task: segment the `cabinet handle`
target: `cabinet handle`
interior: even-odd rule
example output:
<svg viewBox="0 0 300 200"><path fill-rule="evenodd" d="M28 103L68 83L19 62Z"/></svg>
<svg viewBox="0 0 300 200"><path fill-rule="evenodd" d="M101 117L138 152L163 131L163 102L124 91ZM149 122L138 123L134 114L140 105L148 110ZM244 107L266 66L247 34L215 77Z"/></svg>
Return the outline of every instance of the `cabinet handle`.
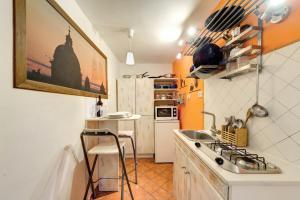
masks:
<svg viewBox="0 0 300 200"><path fill-rule="evenodd" d="M189 171L185 171L185 174L190 174L190 172Z"/></svg>
<svg viewBox="0 0 300 200"><path fill-rule="evenodd" d="M180 168L185 169L187 168L183 166Z"/></svg>

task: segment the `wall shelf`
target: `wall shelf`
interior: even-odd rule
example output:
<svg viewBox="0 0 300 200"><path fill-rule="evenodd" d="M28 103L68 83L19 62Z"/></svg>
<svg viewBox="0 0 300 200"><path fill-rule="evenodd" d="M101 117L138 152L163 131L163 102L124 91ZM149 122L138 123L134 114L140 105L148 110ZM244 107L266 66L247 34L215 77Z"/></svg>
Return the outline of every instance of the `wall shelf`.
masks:
<svg viewBox="0 0 300 200"><path fill-rule="evenodd" d="M261 33L261 29L257 26L251 26L237 36L235 37L231 40L225 44L225 47L230 46L228 45L234 44L243 43L251 39L256 36L260 31Z"/></svg>
<svg viewBox="0 0 300 200"><path fill-rule="evenodd" d="M154 81L157 82L175 82L179 80L178 78L155 78Z"/></svg>
<svg viewBox="0 0 300 200"><path fill-rule="evenodd" d="M249 64L244 66L233 70L225 70L215 76L218 78L223 79L232 79L234 77L238 76L252 72L255 72L257 68L258 65L256 64Z"/></svg>
<svg viewBox="0 0 300 200"><path fill-rule="evenodd" d="M202 65L204 66L200 66L190 73L187 77L188 78L205 79L209 78L214 75L222 71L223 69L224 71L225 66L213 65ZM200 71L211 70L213 69L215 71L208 73L204 73Z"/></svg>
<svg viewBox="0 0 300 200"><path fill-rule="evenodd" d="M154 101L177 101L177 99L154 99Z"/></svg>
<svg viewBox="0 0 300 200"><path fill-rule="evenodd" d="M233 62L237 60L239 58L245 56L249 56L258 55L261 51L261 47L257 45L251 45L249 46L248 46L244 48L243 48L239 51L233 56L228 58L228 62Z"/></svg>
<svg viewBox="0 0 300 200"><path fill-rule="evenodd" d="M177 88L172 89L172 88L168 89L154 89L155 92L177 92Z"/></svg>

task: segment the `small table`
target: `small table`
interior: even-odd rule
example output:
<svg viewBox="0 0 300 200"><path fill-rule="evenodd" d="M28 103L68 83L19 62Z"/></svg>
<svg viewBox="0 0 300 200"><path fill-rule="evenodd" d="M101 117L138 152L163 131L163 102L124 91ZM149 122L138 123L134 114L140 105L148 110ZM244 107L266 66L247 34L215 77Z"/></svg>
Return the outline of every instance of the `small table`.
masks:
<svg viewBox="0 0 300 200"><path fill-rule="evenodd" d="M99 191L119 191L119 158L117 154L115 155L99 155L98 169L99 169L97 173L95 173L96 179L102 178L99 183ZM137 143L136 136L137 130L136 121L141 118L141 115L133 115L127 118L123 118L113 119L105 117L99 117L87 118L85 121L85 128L96 129L109 129L113 134L118 134L118 121L134 121L134 139L136 149L137 147ZM88 148L92 148L94 146L102 142L108 142L113 141L111 137L104 137L97 139L97 141L88 141L89 143ZM135 171L136 175L137 175L137 170ZM136 150L135 152L134 151L136 157ZM115 179L108 179L113 178Z"/></svg>

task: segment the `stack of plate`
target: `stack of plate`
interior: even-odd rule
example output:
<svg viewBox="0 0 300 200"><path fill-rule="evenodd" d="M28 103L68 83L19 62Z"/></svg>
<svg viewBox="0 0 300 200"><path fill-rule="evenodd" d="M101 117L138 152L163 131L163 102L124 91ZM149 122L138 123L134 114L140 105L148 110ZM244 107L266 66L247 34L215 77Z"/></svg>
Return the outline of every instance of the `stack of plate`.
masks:
<svg viewBox="0 0 300 200"><path fill-rule="evenodd" d="M107 114L107 115L106 117L110 119L114 119L127 118L131 117L133 115L129 112L114 112L116 113L111 113Z"/></svg>

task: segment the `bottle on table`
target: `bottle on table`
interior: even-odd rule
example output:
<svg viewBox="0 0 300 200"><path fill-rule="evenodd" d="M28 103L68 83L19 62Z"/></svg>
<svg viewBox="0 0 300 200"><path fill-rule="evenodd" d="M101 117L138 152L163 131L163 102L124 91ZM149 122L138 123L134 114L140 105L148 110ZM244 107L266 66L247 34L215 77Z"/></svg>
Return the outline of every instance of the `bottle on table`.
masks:
<svg viewBox="0 0 300 200"><path fill-rule="evenodd" d="M103 110L102 109L103 103L101 99L101 95L99 95L98 100L96 104L96 115L97 117L101 117L103 114Z"/></svg>

